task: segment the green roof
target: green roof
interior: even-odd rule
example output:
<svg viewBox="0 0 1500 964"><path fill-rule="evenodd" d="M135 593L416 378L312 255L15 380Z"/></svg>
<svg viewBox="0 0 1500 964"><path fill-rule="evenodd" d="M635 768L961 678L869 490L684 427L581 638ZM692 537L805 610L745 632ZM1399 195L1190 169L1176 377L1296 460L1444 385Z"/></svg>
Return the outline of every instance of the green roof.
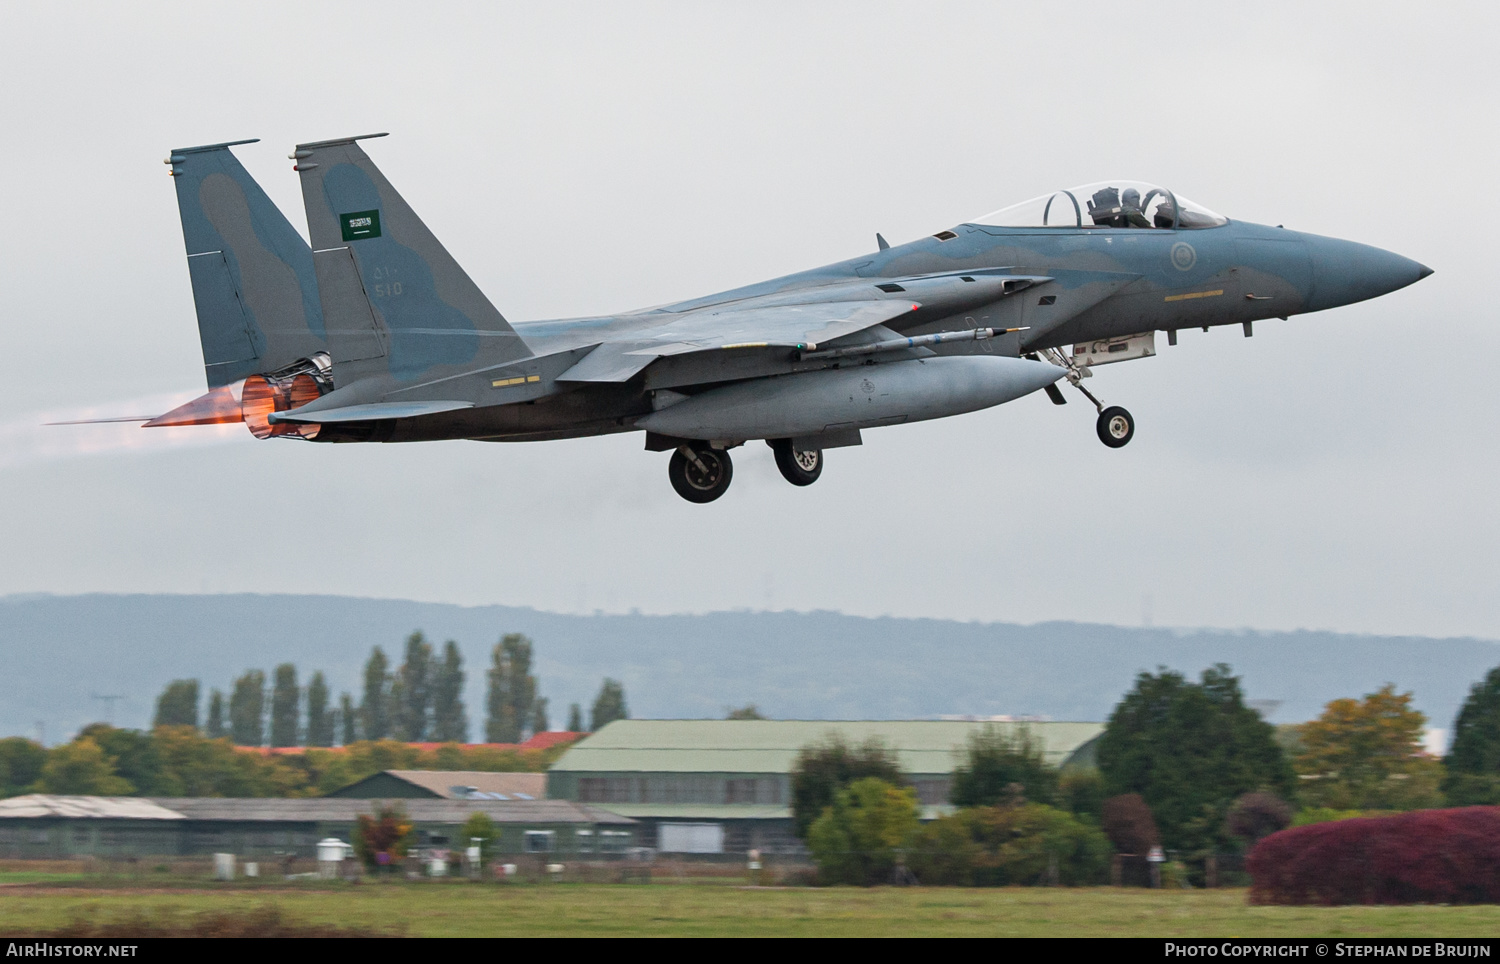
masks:
<svg viewBox="0 0 1500 964"><path fill-rule="evenodd" d="M619 720L575 744L551 768L554 772L589 773L653 772L789 774L800 749L836 733L853 745L876 737L894 751L903 770L911 774L951 774L970 734L991 726L1008 733L1025 727L1042 746L1047 762L1061 766L1075 751L1103 732L1103 724L1083 722L996 723L940 720L882 721Z"/></svg>
<svg viewBox="0 0 1500 964"><path fill-rule="evenodd" d="M664 820L709 820L748 819L765 820L778 819L789 820L793 818L790 806L730 804L644 804L613 803L607 805L611 813L624 817ZM928 820L954 812L957 808L947 804L922 806L919 819Z"/></svg>

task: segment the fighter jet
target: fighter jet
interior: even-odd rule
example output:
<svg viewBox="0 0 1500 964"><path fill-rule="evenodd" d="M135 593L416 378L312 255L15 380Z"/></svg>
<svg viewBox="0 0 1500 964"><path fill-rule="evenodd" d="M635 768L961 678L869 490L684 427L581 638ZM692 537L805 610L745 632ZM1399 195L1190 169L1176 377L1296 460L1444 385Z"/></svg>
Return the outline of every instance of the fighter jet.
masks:
<svg viewBox="0 0 1500 964"><path fill-rule="evenodd" d="M505 319L357 143L378 134L299 144L290 156L301 181L310 246L229 151L242 141L174 150L166 161L175 180L209 393L144 424L149 428L243 422L256 437L320 442L535 441L641 431L648 451L669 453L668 479L683 499L704 504L722 496L732 480L731 450L755 439L769 443L783 477L796 486L813 484L823 471L825 450L862 444L864 430L972 412L1040 391L1064 405L1063 380L1097 409L1097 435L1107 447L1124 447L1136 432L1128 410L1101 402L1084 384L1101 365L1155 356L1159 331L1174 345L1180 330L1239 324L1248 338L1256 321L1329 309L1386 294L1432 273L1417 262L1371 246L1225 218L1161 186L1118 179L1054 192L894 246L877 234L877 250L842 262L696 299L604 316L512 324Z"/></svg>

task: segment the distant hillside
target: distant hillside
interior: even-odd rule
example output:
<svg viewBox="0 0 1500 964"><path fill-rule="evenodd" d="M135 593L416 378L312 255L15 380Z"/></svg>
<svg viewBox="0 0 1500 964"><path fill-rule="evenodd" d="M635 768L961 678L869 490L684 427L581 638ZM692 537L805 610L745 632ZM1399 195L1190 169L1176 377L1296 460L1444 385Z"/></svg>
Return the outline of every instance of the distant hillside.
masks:
<svg viewBox="0 0 1500 964"><path fill-rule="evenodd" d="M92 696L121 695L113 710L116 725L145 726L162 685L174 677L196 677L224 690L243 669L294 661L304 683L314 669L324 670L334 691L358 692L361 666L376 643L398 661L404 637L418 627L437 643L455 638L465 653L472 735L482 726L484 674L493 643L505 632L524 632L536 641L541 693L550 699L553 725L563 726L569 702L589 703L605 675L623 679L632 716L711 718L751 701L776 718L918 718L957 713L1031 713L1072 720L1103 720L1138 672L1163 665L1192 674L1222 660L1243 676L1249 697L1284 701L1273 721L1310 719L1331 698L1363 694L1388 681L1410 690L1434 726L1449 727L1469 685L1500 661L1500 646L1486 640L1359 636L1320 632L1191 631L1057 623L1030 626L848 616L829 612L724 612L697 616L563 615L502 606L476 607L342 597L271 595L101 595L0 597L0 655L7 685L0 706L0 734L35 735L40 720L50 743L66 738L87 722L105 718L107 704Z"/></svg>

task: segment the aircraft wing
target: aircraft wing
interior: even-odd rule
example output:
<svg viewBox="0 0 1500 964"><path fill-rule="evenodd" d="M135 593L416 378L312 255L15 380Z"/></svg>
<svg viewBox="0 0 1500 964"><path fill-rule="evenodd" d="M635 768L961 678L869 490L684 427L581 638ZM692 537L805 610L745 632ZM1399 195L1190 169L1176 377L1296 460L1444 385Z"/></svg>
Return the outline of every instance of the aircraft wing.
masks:
<svg viewBox="0 0 1500 964"><path fill-rule="evenodd" d="M659 326L633 331L628 341L603 344L557 378L565 382L625 382L660 357L698 352L771 347L807 349L890 321L914 309L911 301L887 299L713 309L666 317Z"/></svg>

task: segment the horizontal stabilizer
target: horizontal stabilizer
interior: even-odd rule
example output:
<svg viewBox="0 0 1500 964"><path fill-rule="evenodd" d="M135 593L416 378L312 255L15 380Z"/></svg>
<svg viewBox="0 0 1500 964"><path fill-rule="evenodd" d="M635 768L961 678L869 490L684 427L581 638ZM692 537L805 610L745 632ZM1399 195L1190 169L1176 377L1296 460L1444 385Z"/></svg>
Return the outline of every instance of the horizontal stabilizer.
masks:
<svg viewBox="0 0 1500 964"><path fill-rule="evenodd" d="M268 418L271 423L291 422L313 424L339 423L373 421L416 417L473 408L473 401L441 401L381 402L354 405L304 413L299 409L271 414Z"/></svg>

